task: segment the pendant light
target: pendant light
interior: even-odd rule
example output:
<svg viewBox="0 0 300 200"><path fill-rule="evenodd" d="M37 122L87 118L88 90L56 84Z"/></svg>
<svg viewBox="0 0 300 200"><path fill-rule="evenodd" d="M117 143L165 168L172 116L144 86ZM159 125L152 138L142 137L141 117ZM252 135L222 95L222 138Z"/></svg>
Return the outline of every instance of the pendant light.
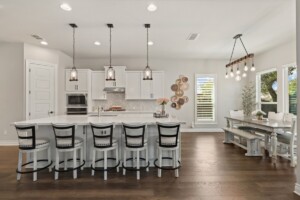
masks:
<svg viewBox="0 0 300 200"><path fill-rule="evenodd" d="M111 30L113 28L113 24L107 24L107 25L110 30L110 62L109 67L107 71L106 77L106 81L113 81L117 80L115 78L115 70L113 68L111 62L112 64L111 60L112 61L111 55L112 49L111 51L112 47L112 41L111 43L112 39Z"/></svg>
<svg viewBox="0 0 300 200"><path fill-rule="evenodd" d="M152 71L150 67L149 66L149 44L148 46L149 40L149 33L148 29L150 28L150 24L146 24L144 25L147 31L147 41L146 45L147 49L147 64L145 69L144 70L143 80L153 80L152 75Z"/></svg>
<svg viewBox="0 0 300 200"><path fill-rule="evenodd" d="M73 66L71 70L70 77L69 81L78 81L78 73L75 66L75 30L78 26L75 24L69 24L73 29Z"/></svg>

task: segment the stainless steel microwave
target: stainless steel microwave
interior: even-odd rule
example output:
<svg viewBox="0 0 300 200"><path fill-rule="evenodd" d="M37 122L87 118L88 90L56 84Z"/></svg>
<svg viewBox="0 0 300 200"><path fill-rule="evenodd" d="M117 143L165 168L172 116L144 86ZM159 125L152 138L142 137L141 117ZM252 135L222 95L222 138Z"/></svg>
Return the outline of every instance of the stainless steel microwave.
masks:
<svg viewBox="0 0 300 200"><path fill-rule="evenodd" d="M87 107L87 94L67 94L67 106L70 107Z"/></svg>

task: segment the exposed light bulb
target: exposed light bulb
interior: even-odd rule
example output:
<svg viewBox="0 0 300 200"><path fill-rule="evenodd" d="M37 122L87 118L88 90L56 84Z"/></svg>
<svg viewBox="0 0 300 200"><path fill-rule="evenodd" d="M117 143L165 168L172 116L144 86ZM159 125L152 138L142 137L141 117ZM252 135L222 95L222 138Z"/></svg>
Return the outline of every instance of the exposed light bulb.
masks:
<svg viewBox="0 0 300 200"><path fill-rule="evenodd" d="M227 71L225 77L227 80L229 77Z"/></svg>
<svg viewBox="0 0 300 200"><path fill-rule="evenodd" d="M232 69L231 67L230 76L233 77L234 77L233 67Z"/></svg>
<svg viewBox="0 0 300 200"><path fill-rule="evenodd" d="M236 81L240 81L241 79L241 78L238 74L235 79Z"/></svg>
<svg viewBox="0 0 300 200"><path fill-rule="evenodd" d="M244 70L244 71L248 71L249 68L248 67L246 62L245 61Z"/></svg>
<svg viewBox="0 0 300 200"><path fill-rule="evenodd" d="M244 72L242 75L243 78L247 77L247 73Z"/></svg>
<svg viewBox="0 0 300 200"><path fill-rule="evenodd" d="M252 66L250 69L252 72L256 70L255 66L254 65L253 63Z"/></svg>
<svg viewBox="0 0 300 200"><path fill-rule="evenodd" d="M238 67L236 73L238 75L241 73Z"/></svg>

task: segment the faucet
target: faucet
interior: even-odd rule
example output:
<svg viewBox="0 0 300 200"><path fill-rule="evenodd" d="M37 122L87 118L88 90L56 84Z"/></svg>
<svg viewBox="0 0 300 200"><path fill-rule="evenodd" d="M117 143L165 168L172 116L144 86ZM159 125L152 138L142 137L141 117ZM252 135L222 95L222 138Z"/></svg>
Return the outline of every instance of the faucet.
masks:
<svg viewBox="0 0 300 200"><path fill-rule="evenodd" d="M103 112L104 110L103 106L100 107L99 105L97 108L98 113L98 117L100 117L100 111Z"/></svg>

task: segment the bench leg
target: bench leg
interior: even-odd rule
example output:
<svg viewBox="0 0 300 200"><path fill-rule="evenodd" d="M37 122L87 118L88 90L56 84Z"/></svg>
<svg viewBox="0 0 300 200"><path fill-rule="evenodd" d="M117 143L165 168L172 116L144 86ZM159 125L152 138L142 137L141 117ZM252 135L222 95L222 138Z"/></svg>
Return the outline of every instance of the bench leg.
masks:
<svg viewBox="0 0 300 200"><path fill-rule="evenodd" d="M251 140L247 140L247 153L244 155L249 156L262 156L261 151L260 144L260 140L258 139L255 139Z"/></svg>
<svg viewBox="0 0 300 200"><path fill-rule="evenodd" d="M234 140L234 135L231 133L227 131L225 131L225 137L223 143L226 144L230 144L233 142L230 142Z"/></svg>

